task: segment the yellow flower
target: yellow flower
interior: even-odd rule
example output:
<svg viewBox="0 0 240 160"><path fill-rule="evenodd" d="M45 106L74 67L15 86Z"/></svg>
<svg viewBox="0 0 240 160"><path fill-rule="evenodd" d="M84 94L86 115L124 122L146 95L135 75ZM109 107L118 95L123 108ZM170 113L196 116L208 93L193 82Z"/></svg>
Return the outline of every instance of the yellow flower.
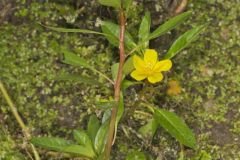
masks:
<svg viewBox="0 0 240 160"><path fill-rule="evenodd" d="M144 54L144 58L143 60L138 56L134 55L133 60L134 66L136 70L135 70L131 73L131 77L132 77L138 81L139 81L143 80L147 78L150 83L154 83L159 82L163 79L162 71L167 71L171 69L172 65L172 64L171 60L166 60L158 61L158 55L156 51L152 49L147 49Z"/></svg>

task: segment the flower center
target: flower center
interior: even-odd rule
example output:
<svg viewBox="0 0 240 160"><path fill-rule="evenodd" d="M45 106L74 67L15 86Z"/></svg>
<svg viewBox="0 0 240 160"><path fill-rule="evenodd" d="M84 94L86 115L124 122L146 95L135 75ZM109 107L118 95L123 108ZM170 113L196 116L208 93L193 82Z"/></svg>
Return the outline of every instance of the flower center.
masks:
<svg viewBox="0 0 240 160"><path fill-rule="evenodd" d="M155 65L155 64L150 63L146 63L145 70L145 72L149 75L153 74L153 69Z"/></svg>
<svg viewBox="0 0 240 160"><path fill-rule="evenodd" d="M153 70L154 64L150 63L148 63L147 62L146 67L148 70Z"/></svg>

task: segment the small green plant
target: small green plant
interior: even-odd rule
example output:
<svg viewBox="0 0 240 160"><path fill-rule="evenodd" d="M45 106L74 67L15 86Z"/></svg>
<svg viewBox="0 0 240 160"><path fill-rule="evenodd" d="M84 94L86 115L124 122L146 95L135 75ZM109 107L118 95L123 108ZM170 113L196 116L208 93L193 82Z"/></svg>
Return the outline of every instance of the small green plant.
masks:
<svg viewBox="0 0 240 160"><path fill-rule="evenodd" d="M72 155L86 157L90 159L98 159L103 156L101 154L103 151L109 125L109 120L107 119L101 123L95 115L92 115L89 120L86 131L82 130L75 130L73 131L73 135L75 142L67 140L61 138L45 137L36 138L32 138L31 142L40 146L44 148L62 153L70 154Z"/></svg>
<svg viewBox="0 0 240 160"><path fill-rule="evenodd" d="M186 12L170 19L152 32L150 31L151 25L151 17L149 12L146 13L141 22L137 38L133 38L130 33L126 30L126 15L128 10L132 3L132 0L99 0L100 4L114 8L119 11L119 25L109 21L102 21L101 26L102 32L98 32L84 29L69 29L45 26L53 31L93 34L104 36L112 46L119 47L119 62L115 63L111 66L112 76L111 78L86 62L86 60L76 55L69 50L64 48L60 50L64 53L64 63L74 66L87 68L105 79L107 82L98 81L96 77L87 77L76 75L63 75L58 79L73 80L77 80L88 85L100 85L104 83L112 84L114 92L114 100L104 102L100 102L96 105L103 106L104 113L101 122L94 114L90 117L86 131L75 130L73 134L76 142L71 141L60 138L50 137L35 137L30 140L35 145L71 156L82 157L89 159L101 159L106 160L110 159L110 155L111 149L117 135L117 128L124 111L124 96L128 87L145 83L155 83L160 82L163 78L163 71L169 71L172 67L172 58L190 44L194 40L195 40L205 27L204 25L195 27L182 35L174 42L163 58L159 62L157 52L153 49L149 49L149 41L162 35L168 32L184 22L187 18L191 16L191 12ZM181 118L174 113L166 110L157 108L150 104L144 104L150 111L152 118L147 124L139 129L139 132L144 135L154 135L158 127L161 126L180 142L180 146L184 145L191 148L196 148L196 141L193 133ZM137 152L133 152L125 159L130 160L136 159L136 156L142 157L139 159L146 159L143 153ZM149 82L142 82L145 78ZM133 81L129 76L130 75L130 76L137 81Z"/></svg>

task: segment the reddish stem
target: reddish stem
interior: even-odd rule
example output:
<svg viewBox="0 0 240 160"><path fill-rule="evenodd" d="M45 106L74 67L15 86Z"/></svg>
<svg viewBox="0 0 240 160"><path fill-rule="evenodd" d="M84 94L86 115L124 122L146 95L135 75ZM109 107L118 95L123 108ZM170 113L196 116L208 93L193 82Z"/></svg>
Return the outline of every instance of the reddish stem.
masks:
<svg viewBox="0 0 240 160"><path fill-rule="evenodd" d="M119 17L120 23L120 33L119 37L120 41L119 47L120 53L120 59L118 71L117 77L116 81L114 85L115 92L114 93L114 98L117 103L117 104L119 104L120 99L121 85L123 72L123 68L125 60L125 55L124 42L125 24L125 17L123 9L122 11L121 9ZM109 160L111 150L114 136L115 126L117 115L118 109L118 105L113 107L112 110L110 123L109 127L108 136L107 142L105 148L105 160Z"/></svg>

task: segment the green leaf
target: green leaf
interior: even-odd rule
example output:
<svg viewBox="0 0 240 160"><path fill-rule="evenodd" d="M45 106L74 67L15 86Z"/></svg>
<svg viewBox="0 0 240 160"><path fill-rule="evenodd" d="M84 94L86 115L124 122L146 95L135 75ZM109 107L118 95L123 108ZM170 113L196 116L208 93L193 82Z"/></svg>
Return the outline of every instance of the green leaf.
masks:
<svg viewBox="0 0 240 160"><path fill-rule="evenodd" d="M121 0L99 0L99 3L103 5L112 7L117 8L121 8Z"/></svg>
<svg viewBox="0 0 240 160"><path fill-rule="evenodd" d="M151 137L151 139L154 135L158 127L158 125L157 121L153 118L154 119L150 119L147 124L146 124L139 129L138 131L145 137Z"/></svg>
<svg viewBox="0 0 240 160"><path fill-rule="evenodd" d="M117 134L117 130L119 122L123 115L124 111L124 101L122 91L120 94L120 98L119 102L117 115L115 125L115 129L114 136L115 138Z"/></svg>
<svg viewBox="0 0 240 160"><path fill-rule="evenodd" d="M120 100L119 102L117 115L115 125L115 131L114 135L115 133L114 137L116 137L118 124L123 114L124 110L124 104L122 92L120 96ZM108 123L111 116L111 109L107 109L104 113L103 120L101 121L105 124L107 121ZM97 143L95 138L95 145L96 146L96 142ZM97 148L101 148L99 147L96 148L96 147L95 146L95 148L97 151ZM98 146L102 146L100 145L98 144ZM116 103L115 101L114 103ZM114 105L113 107L115 107ZM99 151L101 151L100 149ZM116 105L117 107L117 104Z"/></svg>
<svg viewBox="0 0 240 160"><path fill-rule="evenodd" d="M135 68L133 62L133 56L132 56L128 58L124 64L123 70L123 74L126 76L132 72Z"/></svg>
<svg viewBox="0 0 240 160"><path fill-rule="evenodd" d="M149 40L156 38L165 33L173 29L179 25L180 24L184 22L191 14L191 12L185 12L181 14L172 18L157 28L154 32L149 35Z"/></svg>
<svg viewBox="0 0 240 160"><path fill-rule="evenodd" d="M66 81L67 80L80 82L86 84L95 85L99 85L100 83L96 80L93 78L91 78L79 75L68 74L65 74L61 75L55 78L58 80Z"/></svg>
<svg viewBox="0 0 240 160"><path fill-rule="evenodd" d="M122 85L122 91L124 91L131 86L135 85L142 84L142 82L132 81L127 80L123 80Z"/></svg>
<svg viewBox="0 0 240 160"><path fill-rule="evenodd" d="M111 115L111 110L113 109L108 109L104 112L102 120L102 123L104 123L108 120L110 119Z"/></svg>
<svg viewBox="0 0 240 160"><path fill-rule="evenodd" d="M99 129L96 135L95 141L94 142L94 146L97 153L100 154L104 151L105 146L107 138L108 131L109 127L109 120L108 120L104 122Z"/></svg>
<svg viewBox="0 0 240 160"><path fill-rule="evenodd" d="M159 124L165 129L182 144L183 144L189 147L194 148L196 147L196 141L193 133L181 118L178 117L175 113L171 112L161 109L156 109L154 115L154 117Z"/></svg>
<svg viewBox="0 0 240 160"><path fill-rule="evenodd" d="M120 101L119 102L117 115L115 125L115 133L114 137L116 136L117 132L117 130L118 124L123 114L124 110L124 107L123 96L121 93L120 97ZM98 142L96 141L97 139L98 133L95 140L95 147L96 151L97 149L99 154L100 153L102 152L104 148L104 146L106 142L106 136L104 139L104 145L101 143L103 142ZM109 124L109 120L111 116L111 109L107 109L109 110L106 110L104 114L103 121L104 124L102 125L103 127L105 123L106 125L106 123ZM107 136L107 133L103 133L104 134L100 134L98 135L103 135L106 134ZM106 132L108 131L108 127L110 126L106 126L107 127L106 131L107 130ZM103 147L102 149L99 148L102 148L97 146L103 146ZM101 128L100 128L98 132L99 133ZM103 130L102 132L104 132ZM104 136L100 136L102 137Z"/></svg>
<svg viewBox="0 0 240 160"><path fill-rule="evenodd" d="M95 155L95 153L90 149L88 147L76 145L71 145L73 144L69 141L65 140L61 138L47 137L36 137L31 139L31 143L32 143L37 146L38 146L51 150L59 152L63 152L70 153L82 156L87 156L85 157L93 158Z"/></svg>
<svg viewBox="0 0 240 160"><path fill-rule="evenodd" d="M101 26L103 33L107 34L108 35L112 35L110 36L106 36L107 40L108 38L109 43L117 47L119 47L119 41L120 29L119 25L116 24L108 21L102 21L102 25ZM125 40L124 38L126 48L130 50L136 47L136 45L131 35L126 31L125 34Z"/></svg>
<svg viewBox="0 0 240 160"><path fill-rule="evenodd" d="M91 115L89 120L88 123L87 128L87 132L89 136L90 137L92 142L96 141L95 140L96 135L98 130L100 126L100 123L96 115Z"/></svg>
<svg viewBox="0 0 240 160"><path fill-rule="evenodd" d="M112 79L115 81L117 78L118 73L119 63L116 63L111 66Z"/></svg>
<svg viewBox="0 0 240 160"><path fill-rule="evenodd" d="M131 152L127 155L126 160L146 160L146 158L144 154L144 153L138 151L134 151L132 152Z"/></svg>
<svg viewBox="0 0 240 160"><path fill-rule="evenodd" d="M89 137L84 131L74 130L73 135L74 135L74 139L78 142L78 144L91 148L92 144L91 139Z"/></svg>
<svg viewBox="0 0 240 160"><path fill-rule="evenodd" d="M43 25L42 26L54 31L68 33L82 33L91 34L95 34L107 36L111 36L110 35L103 33L90 30L82 29L72 29L66 28L56 27L46 26L41 24L39 25Z"/></svg>
<svg viewBox="0 0 240 160"><path fill-rule="evenodd" d="M96 156L93 150L90 149L84 146L76 145L72 145L65 147L63 150L63 152L72 154L80 156L82 156L90 158L94 158Z"/></svg>
<svg viewBox="0 0 240 160"><path fill-rule="evenodd" d="M64 58L65 58L63 62L67 64L75 66L79 66L91 69L93 69L93 67L92 66L88 64L86 60L78 56L71 52L66 49L62 48L61 50L64 54Z"/></svg>
<svg viewBox="0 0 240 160"><path fill-rule="evenodd" d="M119 105L118 108L118 112L116 120L116 123L117 125L120 120L123 114L124 110L124 101L122 93L120 95ZM117 128L116 126L115 128Z"/></svg>
<svg viewBox="0 0 240 160"><path fill-rule="evenodd" d="M149 42L148 38L150 33L151 21L151 19L150 12L146 12L144 17L143 17L142 21L140 25L138 36L139 36L139 43L137 44L142 44L143 42L142 49L146 49L149 48ZM143 43L144 42L146 43Z"/></svg>
<svg viewBox="0 0 240 160"><path fill-rule="evenodd" d="M201 25L203 26L199 26L192 29L186 32L177 39L170 48L166 55L164 57L165 59L169 59L173 57L182 50L189 45L192 41L196 40L196 39L201 32L202 32L205 27L205 25Z"/></svg>
<svg viewBox="0 0 240 160"><path fill-rule="evenodd" d="M44 147L43 148L55 151L57 151L61 152L64 148L65 147L71 144L71 142L61 138L49 137L36 137L32 138L30 142L35 145L40 147Z"/></svg>

